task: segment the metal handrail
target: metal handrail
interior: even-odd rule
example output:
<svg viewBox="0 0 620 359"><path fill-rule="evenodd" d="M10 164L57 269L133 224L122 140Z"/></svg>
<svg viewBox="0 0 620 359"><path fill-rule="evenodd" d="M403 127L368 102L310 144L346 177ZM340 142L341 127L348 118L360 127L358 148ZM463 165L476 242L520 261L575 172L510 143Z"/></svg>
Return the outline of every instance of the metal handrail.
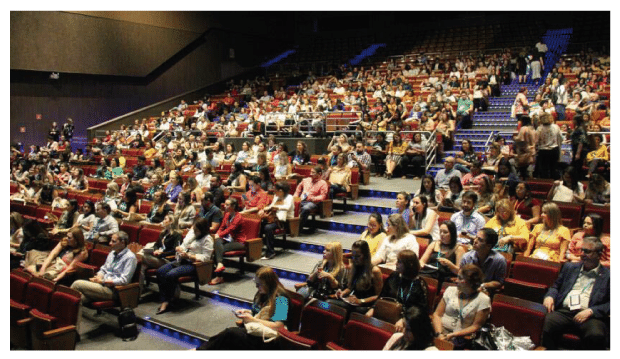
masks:
<svg viewBox="0 0 620 359"><path fill-rule="evenodd" d="M427 150L425 156L425 173L429 171L430 166L436 162L437 156L437 149L438 145L436 139L437 129L434 129L429 138L426 142L431 144L427 146Z"/></svg>
<svg viewBox="0 0 620 359"><path fill-rule="evenodd" d="M489 144L495 136L496 135L496 131L492 130L491 131L488 138L487 139L484 146L487 151L489 151Z"/></svg>

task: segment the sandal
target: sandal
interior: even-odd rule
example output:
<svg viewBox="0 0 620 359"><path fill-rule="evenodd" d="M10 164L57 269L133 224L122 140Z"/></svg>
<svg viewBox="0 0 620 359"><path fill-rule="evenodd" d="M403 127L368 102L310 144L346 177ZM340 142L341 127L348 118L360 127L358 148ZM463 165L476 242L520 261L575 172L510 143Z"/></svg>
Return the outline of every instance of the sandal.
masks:
<svg viewBox="0 0 620 359"><path fill-rule="evenodd" d="M214 286L212 285L217 285L223 283L224 281L223 277L215 277L217 278L213 278L208 284Z"/></svg>

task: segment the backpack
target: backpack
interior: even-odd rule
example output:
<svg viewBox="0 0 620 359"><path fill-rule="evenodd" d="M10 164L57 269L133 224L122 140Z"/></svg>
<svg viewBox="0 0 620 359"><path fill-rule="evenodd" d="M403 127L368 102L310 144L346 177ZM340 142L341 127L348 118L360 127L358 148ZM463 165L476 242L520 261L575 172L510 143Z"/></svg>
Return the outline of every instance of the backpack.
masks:
<svg viewBox="0 0 620 359"><path fill-rule="evenodd" d="M123 341L132 341L136 339L138 335L137 318L132 308L124 308L119 314L118 319L120 330L120 335Z"/></svg>

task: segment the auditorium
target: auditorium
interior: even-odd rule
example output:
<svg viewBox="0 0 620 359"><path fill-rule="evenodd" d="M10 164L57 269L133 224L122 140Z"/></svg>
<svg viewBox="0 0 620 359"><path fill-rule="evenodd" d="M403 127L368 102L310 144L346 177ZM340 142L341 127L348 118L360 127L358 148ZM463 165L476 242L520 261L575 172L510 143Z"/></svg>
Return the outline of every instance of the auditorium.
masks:
<svg viewBox="0 0 620 359"><path fill-rule="evenodd" d="M502 11L356 10L352 11L10 11L10 349L19 350L585 350L610 351L610 142L610 11Z"/></svg>

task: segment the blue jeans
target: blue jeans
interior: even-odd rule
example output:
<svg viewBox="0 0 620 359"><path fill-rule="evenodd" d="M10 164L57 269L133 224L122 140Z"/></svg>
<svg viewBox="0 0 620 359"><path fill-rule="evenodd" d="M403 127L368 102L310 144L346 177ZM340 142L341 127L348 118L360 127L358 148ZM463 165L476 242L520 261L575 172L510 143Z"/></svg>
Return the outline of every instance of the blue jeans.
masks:
<svg viewBox="0 0 620 359"><path fill-rule="evenodd" d="M160 295L160 300L163 302L169 302L173 299L177 284L177 279L181 277L188 276L196 272L194 265L189 263L183 264L176 261L161 266L157 271L157 275Z"/></svg>
<svg viewBox="0 0 620 359"><path fill-rule="evenodd" d="M307 221L310 213L319 207L315 203L305 200L301 202L300 221L300 229L303 229L306 224Z"/></svg>

